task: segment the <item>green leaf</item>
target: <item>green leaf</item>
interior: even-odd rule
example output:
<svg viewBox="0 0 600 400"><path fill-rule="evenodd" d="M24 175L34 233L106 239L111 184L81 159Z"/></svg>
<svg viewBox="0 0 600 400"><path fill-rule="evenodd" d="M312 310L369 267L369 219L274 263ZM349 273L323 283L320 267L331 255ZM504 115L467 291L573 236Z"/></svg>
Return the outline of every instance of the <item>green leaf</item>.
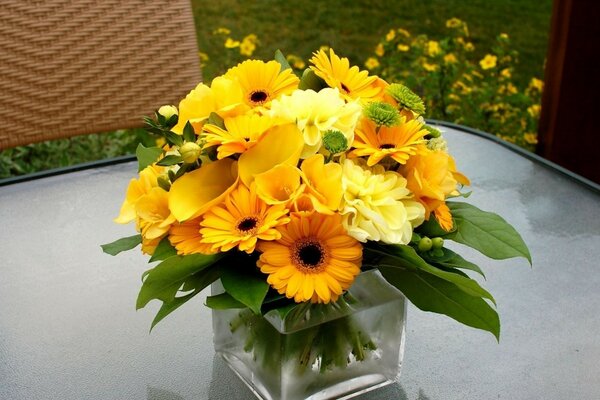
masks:
<svg viewBox="0 0 600 400"><path fill-rule="evenodd" d="M184 142L184 140L183 136L171 131L165 131L164 134L167 140L171 143L177 146L182 146Z"/></svg>
<svg viewBox="0 0 600 400"><path fill-rule="evenodd" d="M222 294L211 296L206 297L206 306L210 307L210 308L219 310L237 308L246 308L246 305L240 302L227 293L222 293Z"/></svg>
<svg viewBox="0 0 600 400"><path fill-rule="evenodd" d="M438 222L432 213L430 219L424 222L418 227L417 226L416 230L420 236L426 236L431 238L438 237L445 237L450 233L441 228ZM454 225L453 229L454 231L456 227Z"/></svg>
<svg viewBox="0 0 600 400"><path fill-rule="evenodd" d="M491 294L480 286L475 280L453 272L445 271L430 265L424 259L420 257L412 247L403 245L396 245L392 246L380 246L380 249L365 249L365 251L380 251L387 255L378 260L378 267L384 266L393 268L404 267L405 269L408 262L411 266L454 284L461 290L470 295L476 297L480 297L488 299L495 304L495 300Z"/></svg>
<svg viewBox="0 0 600 400"><path fill-rule="evenodd" d="M171 244L167 236L166 238L161 239L149 261L149 263L156 261L163 260L168 258L177 254L176 250Z"/></svg>
<svg viewBox="0 0 600 400"><path fill-rule="evenodd" d="M283 71L287 69L291 69L291 67L288 62L286 58L280 50L278 48L275 53L274 58L281 66L281 70L279 71Z"/></svg>
<svg viewBox="0 0 600 400"><path fill-rule="evenodd" d="M446 234L445 238L464 244L477 250L489 257L493 259L505 259L515 257L525 257L531 265L531 255L526 245L517 231L501 217L496 214L483 211L474 206L466 203L454 202L447 202L454 220L456 228L454 232Z"/></svg>
<svg viewBox="0 0 600 400"><path fill-rule="evenodd" d="M327 87L326 83L313 72L310 68L306 68L301 77L299 84L299 89L304 90L311 89L315 91L320 91L322 88Z"/></svg>
<svg viewBox="0 0 600 400"><path fill-rule="evenodd" d="M169 155L159 160L156 164L160 166L169 166L177 164L183 161L182 157L181 156L173 155Z"/></svg>
<svg viewBox="0 0 600 400"><path fill-rule="evenodd" d="M435 257L427 253L423 254L423 258L430 263L437 265L443 266L449 268L458 268L470 270L474 271L480 274L485 278L483 271L475 264L468 261L463 258L458 254L446 248L442 248L443 255L439 257Z"/></svg>
<svg viewBox="0 0 600 400"><path fill-rule="evenodd" d="M192 292L179 297L175 297L170 301L163 303L152 323L150 330L152 330L155 325L186 302L202 291L202 290L220 277L220 269L218 264L213 264L213 265L195 274L185 281L181 290L185 292L192 290Z"/></svg>
<svg viewBox="0 0 600 400"><path fill-rule="evenodd" d="M452 283L422 270L411 270L388 266L380 266L379 269L386 280L399 289L415 306L424 311L429 311L446 315L465 325L491 332L499 341L500 323L497 312L483 299L469 295Z"/></svg>
<svg viewBox="0 0 600 400"><path fill-rule="evenodd" d="M115 256L121 252L125 251L130 250L136 247L140 244L142 240L141 235L136 235L119 239L111 243L101 245L101 247L105 253Z"/></svg>
<svg viewBox="0 0 600 400"><path fill-rule="evenodd" d="M154 163L163 152L162 148L154 147L146 147L140 143L136 149L136 156L138 160L138 172L143 170L148 166Z"/></svg>
<svg viewBox="0 0 600 400"><path fill-rule="evenodd" d="M201 291L195 291L181 297L175 297L172 301L168 302L164 302L153 320L151 326L150 331L161 321L167 316L196 295Z"/></svg>
<svg viewBox="0 0 600 400"><path fill-rule="evenodd" d="M221 258L221 254L211 255L193 254L184 256L173 256L163 261L158 265L147 273L144 280L137 299L136 308L139 309L145 307L151 299L157 299L167 303L173 301L178 290L188 278L212 265Z"/></svg>
<svg viewBox="0 0 600 400"><path fill-rule="evenodd" d="M188 142L195 142L196 138L195 130L189 121L187 121L184 127L183 132L183 138Z"/></svg>
<svg viewBox="0 0 600 400"><path fill-rule="evenodd" d="M236 263L232 263L228 267L224 269L221 277L221 281L226 292L230 294L233 298L242 303L252 310L256 314L260 314L260 308L269 288L265 275L260 276L253 272L256 269L248 265Z"/></svg>
<svg viewBox="0 0 600 400"><path fill-rule="evenodd" d="M225 129L225 126L223 118L216 113L215 112L211 112L208 119L208 123L220 127L221 129Z"/></svg>

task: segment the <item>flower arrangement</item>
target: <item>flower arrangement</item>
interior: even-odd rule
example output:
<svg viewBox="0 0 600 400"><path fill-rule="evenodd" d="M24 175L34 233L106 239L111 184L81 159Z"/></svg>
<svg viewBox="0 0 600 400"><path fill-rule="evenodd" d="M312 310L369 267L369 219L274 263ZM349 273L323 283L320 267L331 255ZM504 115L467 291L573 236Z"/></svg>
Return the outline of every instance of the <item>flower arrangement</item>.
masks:
<svg viewBox="0 0 600 400"><path fill-rule="evenodd" d="M315 314L332 307L339 310L352 304L351 287L361 272L376 270L420 309L444 314L464 324L491 332L497 339L501 328L492 295L467 275L466 271L483 274L480 268L446 247L448 240L467 245L494 259L531 256L518 233L498 215L481 210L458 199L469 195L461 191L470 181L459 171L440 131L424 122L425 103L405 85L389 83L354 66L331 50L317 50L301 77L296 76L280 51L273 61L245 60L208 84L199 84L176 106L162 106L154 119L146 118L149 131L165 137L164 147L138 147L139 177L131 180L116 223L135 222L138 234L103 246L105 252L113 255L138 246L158 264L146 272L137 301L138 310L154 299L163 303L151 327L213 283L220 282L220 290L207 297L206 305L214 309L237 309L227 328L233 331L245 326L248 352L253 349L255 358L265 358L254 338L265 336L261 316L275 312L282 316ZM351 362L347 353L339 352L345 339L355 361L378 346L350 322L342 319L327 329L333 336L315 333L288 341L302 361L320 357L322 368Z"/></svg>
<svg viewBox="0 0 600 400"><path fill-rule="evenodd" d="M519 53L512 49L509 35L502 33L496 37L496 43L483 57L479 56L469 34L467 23L457 18L450 18L446 23L447 35L438 40L425 35L414 35L402 28L390 30L375 48L375 54L366 60L365 67L386 79L405 84L422 96L429 111L428 117L475 127L530 150L534 150L537 143L537 127L540 114L543 82L533 76L526 87L514 79Z"/></svg>

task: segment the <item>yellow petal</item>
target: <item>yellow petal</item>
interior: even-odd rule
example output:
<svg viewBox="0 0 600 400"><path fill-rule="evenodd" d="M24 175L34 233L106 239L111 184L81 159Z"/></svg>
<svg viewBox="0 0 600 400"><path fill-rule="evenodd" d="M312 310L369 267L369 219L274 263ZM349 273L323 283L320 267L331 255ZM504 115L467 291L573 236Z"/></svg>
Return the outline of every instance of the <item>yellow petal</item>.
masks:
<svg viewBox="0 0 600 400"><path fill-rule="evenodd" d="M302 136L295 124L287 124L272 128L263 135L256 145L241 155L239 159L239 177L248 188L254 180L255 175L265 172L278 165L285 164L295 166L298 162L304 143Z"/></svg>
<svg viewBox="0 0 600 400"><path fill-rule="evenodd" d="M225 159L207 164L196 170L185 174L175 181L171 187L169 194L169 207L172 213L180 222L201 215L214 205L222 201L225 196L237 185L237 164L232 159Z"/></svg>
<svg viewBox="0 0 600 400"><path fill-rule="evenodd" d="M256 175L255 179L256 187L256 192L259 197L268 204L282 204L295 199L299 195L302 190L300 171L295 166L284 164L278 165L263 173Z"/></svg>

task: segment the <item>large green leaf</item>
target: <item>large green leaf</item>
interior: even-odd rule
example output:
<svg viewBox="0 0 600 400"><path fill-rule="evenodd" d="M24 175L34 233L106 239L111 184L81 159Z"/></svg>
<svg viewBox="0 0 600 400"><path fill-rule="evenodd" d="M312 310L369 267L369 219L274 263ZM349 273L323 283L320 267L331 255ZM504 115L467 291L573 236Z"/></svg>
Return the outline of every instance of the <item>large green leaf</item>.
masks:
<svg viewBox="0 0 600 400"><path fill-rule="evenodd" d="M220 277L220 269L218 263L217 263L193 275L185 281L181 289L181 291L187 292L191 290L191 292L181 296L175 297L170 301L163 303L152 323L150 330L152 330L156 324L189 300L202 291L202 290Z"/></svg>
<svg viewBox="0 0 600 400"><path fill-rule="evenodd" d="M252 310L256 314L260 314L260 309L269 288L265 275L257 275L255 271L255 267L247 264L231 263L223 271L221 277L221 281L226 292L232 296L236 300L242 303Z"/></svg>
<svg viewBox="0 0 600 400"><path fill-rule="evenodd" d="M157 161L158 157L163 153L163 149L156 147L146 147L139 143L136 149L136 156L138 160L138 171L141 171L150 165Z"/></svg>
<svg viewBox="0 0 600 400"><path fill-rule="evenodd" d="M446 315L466 325L491 332L499 341L500 323L497 312L482 298L472 296L466 293L453 283L431 274L422 270L410 270L402 267L380 266L379 269L384 277L393 285L399 289L415 306L424 311L430 311Z"/></svg>
<svg viewBox="0 0 600 400"><path fill-rule="evenodd" d="M153 320L151 326L150 331L161 321L167 316L196 295L200 291L195 291L181 297L175 297L172 301L168 302L164 302Z"/></svg>
<svg viewBox="0 0 600 400"><path fill-rule="evenodd" d="M171 244L167 236L166 238L161 239L149 261L149 263L152 262L166 259L177 254L176 250Z"/></svg>
<svg viewBox="0 0 600 400"><path fill-rule="evenodd" d="M199 272L212 265L221 258L222 254L211 255L194 254L183 256L173 256L165 260L154 268L147 272L138 296L136 306L137 309L145 307L151 299L157 299L167 303L173 301L177 292L184 282Z"/></svg>
<svg viewBox="0 0 600 400"><path fill-rule="evenodd" d="M456 226L456 230L447 234L445 238L464 244L477 250L489 257L495 259L505 259L515 257L525 257L531 265L531 256L527 247L520 235L514 228L498 215L490 212L483 211L472 205L460 202L447 202L454 220Z"/></svg>
<svg viewBox="0 0 600 400"><path fill-rule="evenodd" d="M310 89L319 92L322 88L327 87L325 82L314 73L310 68L306 68L303 73L299 83L299 89L304 90Z"/></svg>
<svg viewBox="0 0 600 400"><path fill-rule="evenodd" d="M279 50L276 50L274 57L275 60L279 63L281 67L281 71L283 71L287 69L292 69L283 53Z"/></svg>
<svg viewBox="0 0 600 400"><path fill-rule="evenodd" d="M136 247L140 244L142 240L141 235L137 234L129 237L125 237L117 240L111 243L101 245L101 247L105 253L115 256L121 252L125 251L130 250Z"/></svg>
<svg viewBox="0 0 600 400"><path fill-rule="evenodd" d="M457 268L471 270L476 272L480 274L485 278L484 274L480 267L475 264L468 261L463 258L458 254L446 248L441 248L442 256L435 256L429 252L423 254L423 258L429 263L438 266L442 266L448 268Z"/></svg>
<svg viewBox="0 0 600 400"><path fill-rule="evenodd" d="M476 297L486 298L495 303L493 296L479 285L476 281L463 275L443 270L435 267L427 263L424 259L420 257L412 247L403 245L396 245L392 246L383 246L373 249L365 249L365 251L378 252L382 252L382 257L378 262L378 267L402 268L406 268L407 264L410 267L423 271L454 284L458 288L467 294Z"/></svg>
<svg viewBox="0 0 600 400"><path fill-rule="evenodd" d="M229 294L225 292L218 295L208 296L206 299L206 306L210 307L210 308L219 310L237 308L246 308L246 305L240 302L234 298Z"/></svg>

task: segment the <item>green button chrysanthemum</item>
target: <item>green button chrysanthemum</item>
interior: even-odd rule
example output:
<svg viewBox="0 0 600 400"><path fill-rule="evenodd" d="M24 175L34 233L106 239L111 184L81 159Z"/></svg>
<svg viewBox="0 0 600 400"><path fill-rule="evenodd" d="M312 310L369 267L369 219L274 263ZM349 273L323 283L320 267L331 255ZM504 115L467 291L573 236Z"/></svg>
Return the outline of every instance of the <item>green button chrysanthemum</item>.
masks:
<svg viewBox="0 0 600 400"><path fill-rule="evenodd" d="M420 115L423 115L425 112L425 106L421 98L405 86L404 85L395 83L390 85L387 89L387 93L399 103L399 105Z"/></svg>
<svg viewBox="0 0 600 400"><path fill-rule="evenodd" d="M363 110L365 116L374 122L378 126L385 126L390 127L398 124L400 119L400 115L398 111L390 104L383 102L377 101L368 103Z"/></svg>
<svg viewBox="0 0 600 400"><path fill-rule="evenodd" d="M322 141L323 145L330 153L335 154L342 153L348 149L348 142L346 138L343 133L337 130L329 130L325 132L324 131Z"/></svg>

